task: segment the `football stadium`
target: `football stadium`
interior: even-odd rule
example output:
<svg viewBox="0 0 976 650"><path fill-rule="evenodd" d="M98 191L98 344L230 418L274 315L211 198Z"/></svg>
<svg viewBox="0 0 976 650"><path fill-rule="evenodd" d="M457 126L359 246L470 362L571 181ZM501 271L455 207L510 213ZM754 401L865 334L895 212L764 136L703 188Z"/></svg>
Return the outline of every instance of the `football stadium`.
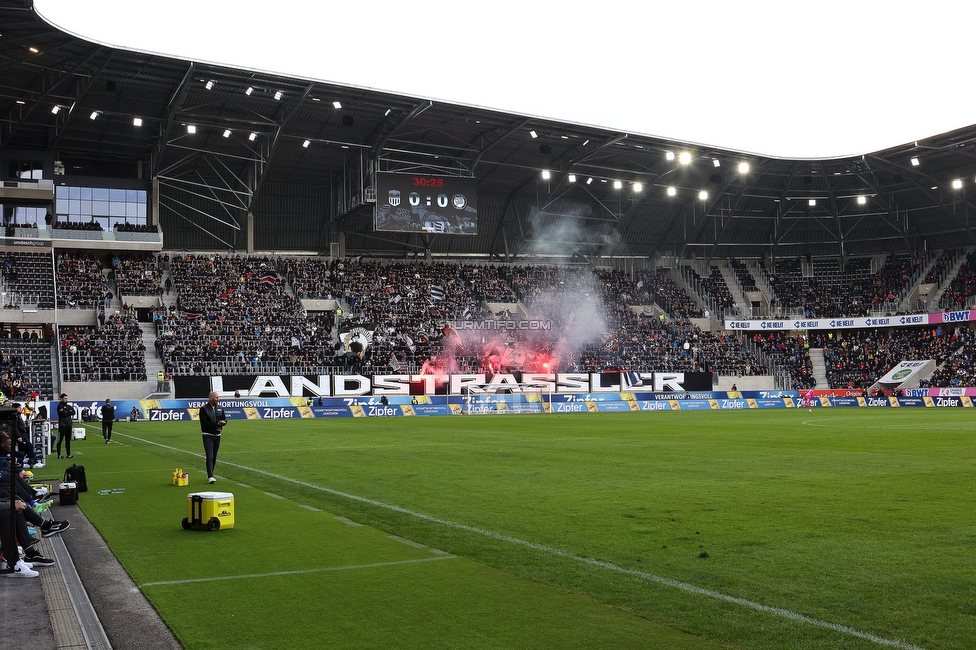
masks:
<svg viewBox="0 0 976 650"><path fill-rule="evenodd" d="M29 0L0 0L0 454L0 648L332 648L971 649L976 641L973 406L976 389L976 125L846 158L789 159L341 84L113 47L75 35L46 19Z"/></svg>

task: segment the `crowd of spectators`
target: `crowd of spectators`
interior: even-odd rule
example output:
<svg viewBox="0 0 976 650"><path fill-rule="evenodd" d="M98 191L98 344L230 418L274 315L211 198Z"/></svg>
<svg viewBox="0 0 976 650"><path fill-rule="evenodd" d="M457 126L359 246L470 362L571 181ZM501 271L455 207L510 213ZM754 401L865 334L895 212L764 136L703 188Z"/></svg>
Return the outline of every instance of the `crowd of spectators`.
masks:
<svg viewBox="0 0 976 650"><path fill-rule="evenodd" d="M60 230L93 231L102 231L104 230L101 224L97 221L91 220L93 221L83 222L58 221L53 224L53 229Z"/></svg>
<svg viewBox="0 0 976 650"><path fill-rule="evenodd" d="M146 381L145 356L145 346L142 339L142 331L135 317L120 312L111 315L101 327L60 327L61 360L64 378L69 381Z"/></svg>
<svg viewBox="0 0 976 650"><path fill-rule="evenodd" d="M955 334L962 343L956 350L954 354L950 355L931 377L921 383L921 387L976 387L976 338L971 330L960 328Z"/></svg>
<svg viewBox="0 0 976 650"><path fill-rule="evenodd" d="M642 269L637 272L637 278L635 286L636 304L656 304L671 318L680 320L704 317L704 309L683 289L675 282L666 269Z"/></svg>
<svg viewBox="0 0 976 650"><path fill-rule="evenodd" d="M56 268L57 304L60 309L91 309L101 306L109 292L108 284L104 275L101 261L93 253L59 253L55 259Z"/></svg>
<svg viewBox="0 0 976 650"><path fill-rule="evenodd" d="M0 390L8 400L15 400L26 401L33 390L41 390L44 388L32 384L29 380L31 368L28 359L24 354L3 350L6 346L0 340ZM10 333L5 330L0 330L0 339L9 340ZM35 333L34 338L29 340L39 340Z"/></svg>
<svg viewBox="0 0 976 650"><path fill-rule="evenodd" d="M287 293L275 260L269 257L238 255L187 255L175 255L169 264L177 295L176 308L160 314L157 320L157 350L170 374L199 374L206 371L210 364L219 363L245 373L250 369L261 371L270 366L276 370L308 364L325 365L332 360L332 344L329 337L334 321L334 312L322 312L309 316L296 298Z"/></svg>
<svg viewBox="0 0 976 650"><path fill-rule="evenodd" d="M743 291L748 292L759 291L754 277L743 262L733 258L730 261L730 267L741 285Z"/></svg>
<svg viewBox="0 0 976 650"><path fill-rule="evenodd" d="M155 224L135 224L127 222L127 221L121 224L115 224L113 229L118 232L150 233L158 233L158 226Z"/></svg>
<svg viewBox="0 0 976 650"><path fill-rule="evenodd" d="M940 326L933 329L921 328L882 332L870 330L846 330L836 336L830 334L818 336L823 346L825 368L830 388L868 388L899 362L907 360L934 359L938 367L943 365L964 345L973 339L971 330L960 327L949 331Z"/></svg>
<svg viewBox="0 0 976 650"><path fill-rule="evenodd" d="M964 261L956 271L956 275L942 294L939 304L942 309L952 310L959 309L965 309L970 303L972 296L976 294L976 252L970 252L966 257Z"/></svg>
<svg viewBox="0 0 976 650"><path fill-rule="evenodd" d="M684 272L693 288L720 313L730 313L736 310L734 298L718 267L711 265L709 277L704 278L689 266L685 266Z"/></svg>
<svg viewBox="0 0 976 650"><path fill-rule="evenodd" d="M154 254L144 253L136 253L134 254L116 254L112 260L112 271L111 275L114 279L117 292L120 297L131 296L151 296L160 294L162 273L160 262Z"/></svg>
<svg viewBox="0 0 976 650"><path fill-rule="evenodd" d="M780 334L749 336L701 331L690 319L703 317L704 309L663 270L642 269L634 273L582 266L492 265L230 255L212 253L193 255L116 254L109 274L119 295L161 295L176 290L175 306L156 308L157 352L170 374L201 374L214 370L249 372L421 371L425 367L442 371L596 371L615 368L649 371L711 371L724 375L769 374L771 364L788 369L795 389L813 385L810 341ZM872 305L894 302L920 271L921 259L891 255L877 274L870 273L870 258L853 258L842 271L814 264L814 277L803 277L800 259L780 260L770 278L782 305L795 304L810 316L831 317L866 313ZM822 341L830 387L858 387L874 381L897 361L928 355L947 367L939 380L958 383L970 370L966 355L949 356L965 342L966 336L903 331L877 340L847 334ZM102 328L62 328L62 355L68 380L140 380L145 377L144 351L133 308L109 318ZM61 308L96 308L112 295L99 260L94 254L60 253L55 260ZM491 334L453 331L459 320L509 321L529 318L551 325L532 331L501 327ZM298 299L333 299L344 312L305 312ZM713 299L729 292L715 266L711 278L698 278ZM350 349L342 334L354 326L370 333L365 349ZM6 280L18 278L18 259L7 252L1 259ZM744 265L733 261L733 269L744 286L756 286ZM958 271L960 287L975 263L972 254ZM952 265L947 253L938 259L935 267Z"/></svg>
<svg viewBox="0 0 976 650"><path fill-rule="evenodd" d="M837 260L814 260L810 262L812 275L804 278L802 262L799 258L777 260L770 281L775 307L783 314L800 314L808 318L829 318L867 316L877 309L889 314L895 313L897 304L903 299L921 271L923 257L916 255L900 255L890 254L876 273L871 273L871 257L852 258L847 261L842 272L836 269Z"/></svg>
<svg viewBox="0 0 976 650"><path fill-rule="evenodd" d="M958 265L954 264L960 251L955 248L949 248L943 250L939 255L926 275L924 283L941 285L947 277L949 272Z"/></svg>
<svg viewBox="0 0 976 650"><path fill-rule="evenodd" d="M755 333L752 337L753 344L768 357L773 365L781 366L789 375L791 383L790 388L796 390L808 389L816 386L813 363L809 353L810 347L810 341L802 336L791 336L783 332L775 333Z"/></svg>

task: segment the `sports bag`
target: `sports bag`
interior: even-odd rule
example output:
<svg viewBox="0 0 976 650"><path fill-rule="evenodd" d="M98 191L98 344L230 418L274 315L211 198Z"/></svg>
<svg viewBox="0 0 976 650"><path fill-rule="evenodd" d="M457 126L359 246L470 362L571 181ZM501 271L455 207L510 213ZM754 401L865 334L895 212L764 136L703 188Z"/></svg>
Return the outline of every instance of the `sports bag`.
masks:
<svg viewBox="0 0 976 650"><path fill-rule="evenodd" d="M88 488L85 467L73 464L72 466L66 469L64 473L64 482L75 482L77 485L77 492L87 492Z"/></svg>

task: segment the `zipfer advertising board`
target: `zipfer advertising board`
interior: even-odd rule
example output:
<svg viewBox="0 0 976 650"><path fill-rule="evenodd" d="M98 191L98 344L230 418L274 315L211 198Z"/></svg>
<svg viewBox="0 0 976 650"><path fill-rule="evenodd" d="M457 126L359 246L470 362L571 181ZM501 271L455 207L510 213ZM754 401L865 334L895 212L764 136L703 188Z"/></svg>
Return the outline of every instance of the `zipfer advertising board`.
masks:
<svg viewBox="0 0 976 650"><path fill-rule="evenodd" d="M387 396L260 398L221 398L221 404L230 420L264 420L317 419L341 417L412 417L506 413L585 413L696 410L733 410L807 407L798 391L759 391L675 393L634 391L610 393L459 395ZM864 397L857 391L832 390L816 391L810 407L816 409L846 407L879 408L908 407L943 408L972 408L973 394L940 395L928 393L945 389L907 391L907 396ZM164 422L197 421L200 407L207 401L199 399L176 399L172 400L115 400L117 419L127 419L135 408L138 412L137 421ZM72 402L78 415L86 408L96 422L101 419L101 402ZM54 412L57 402L47 402L49 412ZM965 394L973 389L959 390Z"/></svg>

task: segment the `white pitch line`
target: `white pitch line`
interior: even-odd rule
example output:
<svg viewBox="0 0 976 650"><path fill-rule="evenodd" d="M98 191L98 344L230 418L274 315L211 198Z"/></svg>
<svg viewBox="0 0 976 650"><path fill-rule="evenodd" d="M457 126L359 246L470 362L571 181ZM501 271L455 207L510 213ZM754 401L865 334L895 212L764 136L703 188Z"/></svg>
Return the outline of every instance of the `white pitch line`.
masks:
<svg viewBox="0 0 976 650"><path fill-rule="evenodd" d="M328 572L374 568L419 563L458 558L456 556L451 555L436 557L368 564L301 570L255 574L249 574L230 576L220 576L204 578L150 582L139 585L140 588L155 586L178 585L245 579L256 579L272 577L311 574Z"/></svg>
<svg viewBox="0 0 976 650"><path fill-rule="evenodd" d="M902 650L925 650L920 647L903 641L887 639L843 625L811 617L788 610L767 605L642 571L624 568L609 562L578 555L574 553L460 523L442 519L357 495L351 494L266 471L230 462L224 464L286 482L378 507L433 523L529 548L589 565L657 583L691 593L738 605L786 619L834 631L873 642L877 644ZM128 435L132 439L169 450L203 458L203 454L197 453Z"/></svg>

